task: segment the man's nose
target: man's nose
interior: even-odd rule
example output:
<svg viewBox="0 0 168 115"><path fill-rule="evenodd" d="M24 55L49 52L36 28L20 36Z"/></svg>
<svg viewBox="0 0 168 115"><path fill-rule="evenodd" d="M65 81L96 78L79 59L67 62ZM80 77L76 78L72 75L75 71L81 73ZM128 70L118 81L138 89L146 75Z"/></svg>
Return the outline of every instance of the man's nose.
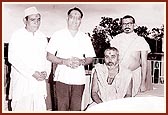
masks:
<svg viewBox="0 0 168 115"><path fill-rule="evenodd" d="M74 17L73 20L73 21L77 22L78 18Z"/></svg>
<svg viewBox="0 0 168 115"><path fill-rule="evenodd" d="M109 61L112 61L113 59L114 58L109 58Z"/></svg>
<svg viewBox="0 0 168 115"><path fill-rule="evenodd" d="M126 28L129 28L131 26L128 24L126 24Z"/></svg>
<svg viewBox="0 0 168 115"><path fill-rule="evenodd" d="M40 22L38 20L34 20L34 24L38 24Z"/></svg>

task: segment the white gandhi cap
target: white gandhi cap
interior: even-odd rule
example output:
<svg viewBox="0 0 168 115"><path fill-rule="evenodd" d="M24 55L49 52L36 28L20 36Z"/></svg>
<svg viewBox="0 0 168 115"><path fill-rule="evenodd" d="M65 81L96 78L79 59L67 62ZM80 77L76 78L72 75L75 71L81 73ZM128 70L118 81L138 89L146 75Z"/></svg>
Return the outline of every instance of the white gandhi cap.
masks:
<svg viewBox="0 0 168 115"><path fill-rule="evenodd" d="M30 7L24 10L25 14L24 17L34 14L40 14L40 12L35 8L37 7Z"/></svg>

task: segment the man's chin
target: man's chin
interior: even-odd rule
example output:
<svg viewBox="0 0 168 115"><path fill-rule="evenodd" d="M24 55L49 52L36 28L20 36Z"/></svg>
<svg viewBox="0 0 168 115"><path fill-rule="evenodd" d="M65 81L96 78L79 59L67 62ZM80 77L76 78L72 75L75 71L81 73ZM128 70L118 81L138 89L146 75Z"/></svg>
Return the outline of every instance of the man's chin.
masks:
<svg viewBox="0 0 168 115"><path fill-rule="evenodd" d="M127 34L131 32L128 30L123 31Z"/></svg>
<svg viewBox="0 0 168 115"><path fill-rule="evenodd" d="M38 29L39 28L34 28L33 27L32 32L36 32Z"/></svg>

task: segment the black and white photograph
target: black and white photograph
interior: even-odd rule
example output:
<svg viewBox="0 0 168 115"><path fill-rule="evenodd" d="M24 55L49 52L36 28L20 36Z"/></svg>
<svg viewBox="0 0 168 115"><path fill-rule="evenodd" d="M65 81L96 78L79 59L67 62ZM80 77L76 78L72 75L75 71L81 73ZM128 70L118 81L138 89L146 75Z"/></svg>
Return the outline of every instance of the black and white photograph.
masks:
<svg viewBox="0 0 168 115"><path fill-rule="evenodd" d="M16 112L21 113L66 113L70 112L83 113L166 113L166 34L165 30L166 26L166 2L2 2L2 113L12 113Z"/></svg>

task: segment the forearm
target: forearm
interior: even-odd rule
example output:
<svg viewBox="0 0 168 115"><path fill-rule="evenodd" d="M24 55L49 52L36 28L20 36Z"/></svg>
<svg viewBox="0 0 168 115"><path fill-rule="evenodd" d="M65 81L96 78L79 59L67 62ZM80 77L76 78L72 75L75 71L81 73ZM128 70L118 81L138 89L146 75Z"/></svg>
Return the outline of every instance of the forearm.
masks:
<svg viewBox="0 0 168 115"><path fill-rule="evenodd" d="M48 52L47 53L47 60L48 60L53 63L56 64L61 65L65 65L72 68L77 68L79 66L84 66L89 64L93 62L93 58L89 57L88 57L84 59L80 59L76 57L73 57L66 59L58 57Z"/></svg>
<svg viewBox="0 0 168 115"><path fill-rule="evenodd" d="M148 52L146 51L142 51L141 54L141 66L142 64L141 73L141 85L144 85L145 83L145 82L147 75L147 71L148 67L147 62L147 56Z"/></svg>
<svg viewBox="0 0 168 115"><path fill-rule="evenodd" d="M81 66L82 64L83 66L91 64L93 62L93 58L92 57L88 57L84 59L82 59L80 60L84 62L81 62Z"/></svg>
<svg viewBox="0 0 168 115"><path fill-rule="evenodd" d="M147 61L148 60L144 61L143 60L142 65L141 78L141 83L144 83L146 78L147 72Z"/></svg>
<svg viewBox="0 0 168 115"><path fill-rule="evenodd" d="M59 57L56 57L56 56L48 52L47 53L47 60L48 60L53 63L56 64L62 65L63 63L63 61L67 60Z"/></svg>
<svg viewBox="0 0 168 115"><path fill-rule="evenodd" d="M94 93L93 91L92 96L93 101L97 103L98 105L98 103L102 103L103 102L99 96L95 91Z"/></svg>
<svg viewBox="0 0 168 115"><path fill-rule="evenodd" d="M148 60L147 62L147 56L148 52L146 51L142 51L141 54L141 82L139 91L142 92L146 91L146 80L147 76L148 62L147 64Z"/></svg>

